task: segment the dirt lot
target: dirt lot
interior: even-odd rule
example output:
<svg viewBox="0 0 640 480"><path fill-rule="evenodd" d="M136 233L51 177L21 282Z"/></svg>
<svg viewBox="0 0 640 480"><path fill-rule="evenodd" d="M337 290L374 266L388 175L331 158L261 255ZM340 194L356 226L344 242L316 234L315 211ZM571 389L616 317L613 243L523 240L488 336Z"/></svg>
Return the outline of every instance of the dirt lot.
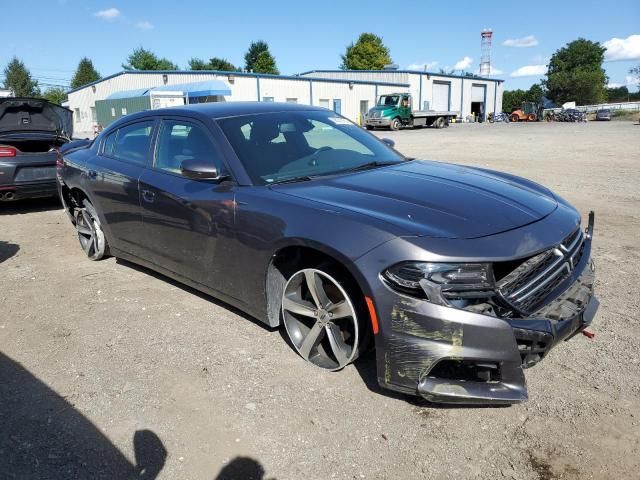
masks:
<svg viewBox="0 0 640 480"><path fill-rule="evenodd" d="M573 203L585 214L596 210L595 257L601 308L592 328L598 333L593 341L581 335L553 351L544 362L527 372L530 400L526 404L505 408L438 408L412 398L388 394L377 389L372 355L339 373L325 373L298 358L277 331L271 331L222 304L150 272L113 259L93 263L85 259L67 218L55 201L0 206L0 478L12 478L150 478L179 479L248 478L306 479L415 478L505 478L509 479L636 478L640 467L640 195L640 126L624 122L582 124L457 125L445 130L420 130L378 134L395 138L398 149L407 155L506 170L542 182ZM30 464L25 473L14 465Z"/></svg>

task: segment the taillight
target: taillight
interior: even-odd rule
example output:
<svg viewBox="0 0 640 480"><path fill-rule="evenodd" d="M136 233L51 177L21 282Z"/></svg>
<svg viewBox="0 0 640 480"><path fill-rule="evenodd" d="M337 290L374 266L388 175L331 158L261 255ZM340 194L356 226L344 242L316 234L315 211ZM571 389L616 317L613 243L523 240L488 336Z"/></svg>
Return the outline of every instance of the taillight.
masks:
<svg viewBox="0 0 640 480"><path fill-rule="evenodd" d="M8 146L0 146L0 158L3 157L15 157L17 153L17 152L16 148Z"/></svg>

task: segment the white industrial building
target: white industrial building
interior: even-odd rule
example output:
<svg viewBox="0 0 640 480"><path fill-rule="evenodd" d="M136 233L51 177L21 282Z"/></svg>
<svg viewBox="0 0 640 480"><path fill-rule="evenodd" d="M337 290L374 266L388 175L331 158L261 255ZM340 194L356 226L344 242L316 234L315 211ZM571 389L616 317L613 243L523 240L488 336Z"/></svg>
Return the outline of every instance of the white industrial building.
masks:
<svg viewBox="0 0 640 480"><path fill-rule="evenodd" d="M292 102L329 108L356 122L360 122L364 114L374 105L379 95L396 92L412 93L415 107L430 110L448 110L457 112L459 118L463 119L481 107L484 116L493 111L501 111L502 99L502 80L474 77L464 77L414 71L384 70L378 71L340 71L318 70L294 76L269 75L240 72L200 71L123 71L69 92L67 105L74 113L74 129L76 137L91 134L98 122L98 110L95 103L104 110L104 100L117 99L146 95L150 97L147 108L157 108L170 105L208 101L261 101ZM118 102L118 107L112 106L108 109L107 120L102 113L102 127L123 115L142 109L139 105L131 109ZM208 90L197 98L190 94L195 89Z"/></svg>
<svg viewBox="0 0 640 480"><path fill-rule="evenodd" d="M366 81L378 81L409 85L408 91L414 99L415 109L439 111L457 111L459 119L464 119L473 114L487 117L490 112L502 112L503 80L481 77L460 76L409 70L314 70L300 74L300 76L328 79L340 79Z"/></svg>

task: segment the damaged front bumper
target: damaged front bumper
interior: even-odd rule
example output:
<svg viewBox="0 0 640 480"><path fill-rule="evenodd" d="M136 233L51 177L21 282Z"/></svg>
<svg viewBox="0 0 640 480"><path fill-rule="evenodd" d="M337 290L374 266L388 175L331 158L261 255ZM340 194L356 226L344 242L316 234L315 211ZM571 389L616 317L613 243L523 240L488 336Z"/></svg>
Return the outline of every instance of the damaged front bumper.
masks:
<svg viewBox="0 0 640 480"><path fill-rule="evenodd" d="M401 294L389 288L378 289L376 301L379 316L388 320L376 338L378 381L382 387L410 394L419 395L432 402L450 404L511 404L526 401L528 397L523 369L530 367L541 361L555 345L570 338L590 325L600 304L593 294L595 267L591 257L592 218L591 218L581 259L570 274L557 288L549 302L527 318L500 318L439 305Z"/></svg>

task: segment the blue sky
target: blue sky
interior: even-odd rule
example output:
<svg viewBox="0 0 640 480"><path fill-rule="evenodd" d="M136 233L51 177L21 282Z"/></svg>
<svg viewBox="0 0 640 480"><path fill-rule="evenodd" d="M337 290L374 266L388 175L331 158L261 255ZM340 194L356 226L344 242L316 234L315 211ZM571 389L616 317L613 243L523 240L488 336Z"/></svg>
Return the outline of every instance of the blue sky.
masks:
<svg viewBox="0 0 640 480"><path fill-rule="evenodd" d="M119 71L129 52L135 47L142 45L186 68L189 58L219 56L241 66L249 41L260 39L268 41L281 73L290 74L313 69L337 69L345 47L365 30L382 36L396 63L402 68L429 65L429 69L462 67L469 71L477 71L480 57L480 30L491 27L494 32L492 59L495 76L505 79L507 89L526 88L542 77L550 55L564 44L581 36L608 45L606 70L612 84L622 85L630 83L629 68L640 64L640 0L618 0L606 3L592 0L478 1L437 2L433 0L407 0L398 3L352 0L315 2L286 0L274 2L182 0L129 1L35 0L12 3L10 8L18 21L21 4L31 17L29 30L17 21L3 21L3 45L0 51L0 65L4 66L14 54L21 58L41 84L68 82L81 56L89 56L101 74L106 75Z"/></svg>

